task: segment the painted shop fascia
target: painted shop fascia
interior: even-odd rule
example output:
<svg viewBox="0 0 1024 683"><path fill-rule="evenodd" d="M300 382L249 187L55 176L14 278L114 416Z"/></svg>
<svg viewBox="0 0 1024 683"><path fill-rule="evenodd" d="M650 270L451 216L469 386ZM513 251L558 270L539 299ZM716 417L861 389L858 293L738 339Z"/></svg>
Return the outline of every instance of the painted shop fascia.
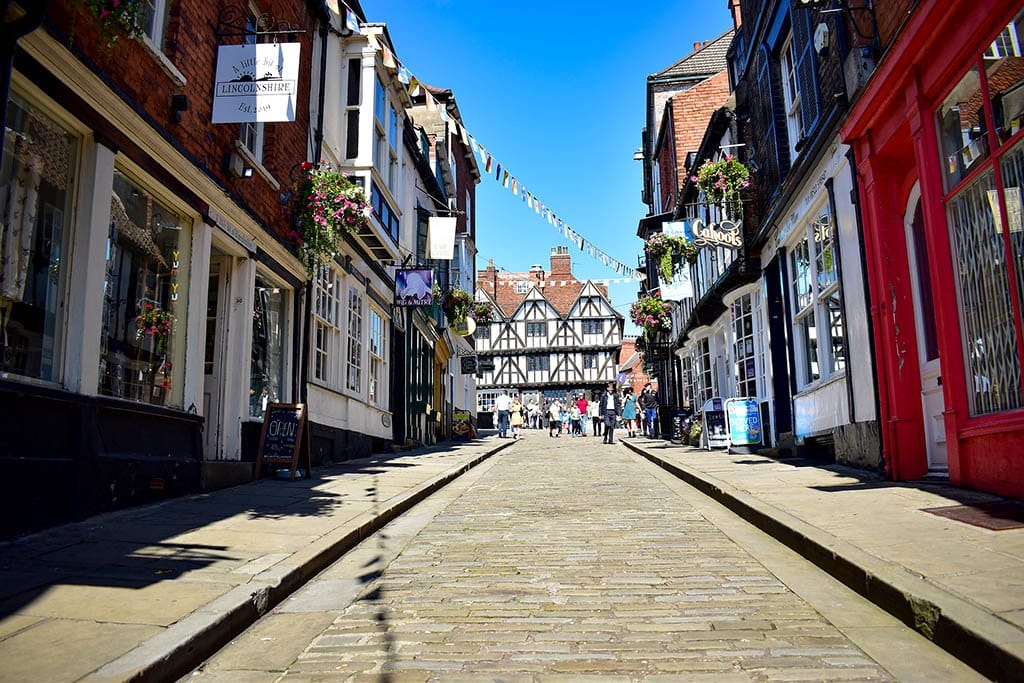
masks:
<svg viewBox="0 0 1024 683"><path fill-rule="evenodd" d="M282 238L280 226L259 220L257 204L277 189L226 192L224 169L207 167L189 148L169 119L171 90L184 85L185 77L144 38L124 40L119 49L155 63L156 81L166 80L168 111L152 112L123 88L114 90L108 73L96 69L85 55L106 57L88 28L78 24L74 54L54 22L64 26L71 11L55 4L45 26L20 39L14 66L5 152L14 176L4 180L20 188L5 210L19 213L3 236L5 265L13 268L4 292L4 365L0 386L0 409L34 439L7 439L0 453L14 488L5 493L4 535L228 483L237 475L210 465L244 459L246 422L260 419L263 390L269 400L290 400L294 394L295 332L303 269ZM274 317L273 339L258 339L256 321ZM16 224L25 251L9 250ZM265 167L254 183L279 184ZM254 345L259 346L263 372L254 375ZM36 311L51 324L33 324ZM48 262L45 273L33 265Z"/></svg>
<svg viewBox="0 0 1024 683"><path fill-rule="evenodd" d="M986 4L984 13L970 1L919 5L878 66L843 126L843 139L856 150L870 288L876 307L872 312L877 354L884 456L892 477L912 480L930 473L947 473L951 483L1024 499L1024 405L1021 386L1022 328L1020 255L1019 196L1022 139L1020 102L1022 17L1019 2L999 0Z"/></svg>

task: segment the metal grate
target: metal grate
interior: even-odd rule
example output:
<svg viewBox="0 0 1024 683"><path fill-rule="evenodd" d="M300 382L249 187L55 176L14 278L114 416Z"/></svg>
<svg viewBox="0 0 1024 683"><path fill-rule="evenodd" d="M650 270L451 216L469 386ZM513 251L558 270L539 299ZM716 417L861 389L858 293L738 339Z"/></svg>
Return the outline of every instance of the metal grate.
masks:
<svg viewBox="0 0 1024 683"><path fill-rule="evenodd" d="M1002 236L996 229L990 197L995 201L993 174L990 169L957 194L949 203L949 223L953 244L959 294L958 300L963 340L969 403L972 416L1021 408L1021 371L1016 340L1016 328L1011 302Z"/></svg>

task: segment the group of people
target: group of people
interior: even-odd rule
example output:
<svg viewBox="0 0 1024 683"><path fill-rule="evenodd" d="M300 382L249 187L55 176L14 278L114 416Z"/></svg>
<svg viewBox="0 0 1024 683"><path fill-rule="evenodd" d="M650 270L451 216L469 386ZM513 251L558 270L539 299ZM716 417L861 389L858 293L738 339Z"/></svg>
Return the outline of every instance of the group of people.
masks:
<svg viewBox="0 0 1024 683"><path fill-rule="evenodd" d="M638 397L629 386L620 394L615 383L609 383L605 391L589 400L583 392L568 394L564 401L557 399L539 404L533 397L527 406L523 404L518 394L510 396L506 390L494 400L499 438L518 438L523 428L539 429L546 418L550 437L560 437L563 432L574 438L586 436L589 422L593 436L604 436L603 443L614 444L614 432L617 427L625 428L631 438L641 432L651 438L657 437L657 396L650 383L646 384Z"/></svg>

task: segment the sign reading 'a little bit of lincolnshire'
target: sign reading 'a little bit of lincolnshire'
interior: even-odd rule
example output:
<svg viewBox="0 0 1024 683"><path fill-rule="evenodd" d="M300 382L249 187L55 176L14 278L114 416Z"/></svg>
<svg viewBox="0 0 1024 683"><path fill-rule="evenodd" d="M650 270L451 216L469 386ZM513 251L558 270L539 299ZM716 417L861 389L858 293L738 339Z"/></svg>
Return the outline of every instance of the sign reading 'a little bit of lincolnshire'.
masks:
<svg viewBox="0 0 1024 683"><path fill-rule="evenodd" d="M297 86L301 47L299 43L257 43L259 44L219 45L213 101L212 123L274 122L294 121L297 107Z"/></svg>

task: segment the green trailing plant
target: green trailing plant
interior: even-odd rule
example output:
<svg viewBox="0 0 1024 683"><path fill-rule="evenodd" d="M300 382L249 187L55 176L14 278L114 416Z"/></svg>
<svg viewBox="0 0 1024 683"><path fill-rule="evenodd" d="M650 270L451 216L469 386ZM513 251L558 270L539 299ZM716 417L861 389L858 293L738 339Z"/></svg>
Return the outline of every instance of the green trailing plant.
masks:
<svg viewBox="0 0 1024 683"><path fill-rule="evenodd" d="M671 328L671 305L665 302L657 294L652 296L642 297L632 304L630 311L631 320L642 329L648 342L653 339L654 335L660 331L668 332Z"/></svg>
<svg viewBox="0 0 1024 683"><path fill-rule="evenodd" d="M668 235L659 232L650 236L645 244L645 248L650 257L658 263L659 270L665 282L671 282L674 274L676 257L684 258L687 262L692 263L697 259L697 248L682 235Z"/></svg>
<svg viewBox="0 0 1024 683"><path fill-rule="evenodd" d="M331 261L340 249L345 234L367 229L372 210L362 189L344 175L331 169L329 165L304 162L301 166L302 176L296 186L293 201L293 215L294 227L291 236L298 247L300 257L310 275L319 267Z"/></svg>
<svg viewBox="0 0 1024 683"><path fill-rule="evenodd" d="M110 46L121 36L131 37L141 33L145 14L146 4L145 0L80 0L95 17L99 23L102 36Z"/></svg>
<svg viewBox="0 0 1024 683"><path fill-rule="evenodd" d="M454 287L449 289L445 292L442 304L442 309L446 317L451 323L458 324L462 323L467 319L470 309L473 305L472 295L468 292L458 287Z"/></svg>
<svg viewBox="0 0 1024 683"><path fill-rule="evenodd" d="M151 303L144 303L142 310L136 317L135 321L137 330L136 338L140 340L147 336L153 338L156 352L162 354L166 348L166 343L171 333L174 319L170 312Z"/></svg>
<svg viewBox="0 0 1024 683"><path fill-rule="evenodd" d="M725 155L721 160L714 161L709 160L699 167L695 175L690 178L710 202L725 205L728 212L734 217L738 214L741 201L741 194L749 185L749 169L743 164L730 155Z"/></svg>
<svg viewBox="0 0 1024 683"><path fill-rule="evenodd" d="M690 427L689 436L689 445L700 446L702 431L702 421L699 417L695 417Z"/></svg>

